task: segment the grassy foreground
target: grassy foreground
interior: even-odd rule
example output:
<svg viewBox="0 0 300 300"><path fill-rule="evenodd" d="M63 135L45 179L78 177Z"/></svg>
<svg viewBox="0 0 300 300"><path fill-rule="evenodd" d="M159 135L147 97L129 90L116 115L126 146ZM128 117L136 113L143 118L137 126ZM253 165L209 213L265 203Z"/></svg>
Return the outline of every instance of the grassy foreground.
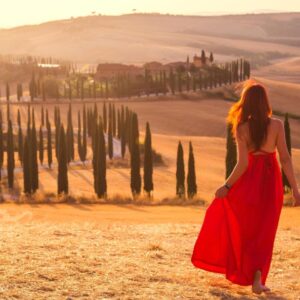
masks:
<svg viewBox="0 0 300 300"><path fill-rule="evenodd" d="M240 287L229 282L220 274L210 273L194 268L190 261L191 252L205 213L205 207L194 207L113 205L25 205L2 204L0 208L1 231L0 236L0 299L7 299L298 299L300 292L299 273L300 231L299 208L284 207L282 213L275 245L273 260L267 283L272 290L268 297L251 295L250 287Z"/></svg>

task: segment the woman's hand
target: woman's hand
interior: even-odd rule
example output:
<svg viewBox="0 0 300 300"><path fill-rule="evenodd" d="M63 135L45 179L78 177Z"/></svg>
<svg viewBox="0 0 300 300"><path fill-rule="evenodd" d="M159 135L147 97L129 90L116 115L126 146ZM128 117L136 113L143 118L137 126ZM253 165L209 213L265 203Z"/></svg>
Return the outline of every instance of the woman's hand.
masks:
<svg viewBox="0 0 300 300"><path fill-rule="evenodd" d="M216 198L223 198L227 196L228 190L224 185L220 187L216 190L215 195Z"/></svg>
<svg viewBox="0 0 300 300"><path fill-rule="evenodd" d="M298 189L294 190L293 189L292 194L295 201L294 204L294 206L300 206L300 194Z"/></svg>

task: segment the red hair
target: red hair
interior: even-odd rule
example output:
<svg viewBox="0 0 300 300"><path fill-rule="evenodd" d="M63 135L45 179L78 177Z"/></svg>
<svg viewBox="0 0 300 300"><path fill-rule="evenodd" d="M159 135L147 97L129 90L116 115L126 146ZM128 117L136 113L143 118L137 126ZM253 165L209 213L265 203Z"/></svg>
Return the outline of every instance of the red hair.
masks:
<svg viewBox="0 0 300 300"><path fill-rule="evenodd" d="M253 80L249 80L245 82L239 101L234 104L230 109L226 121L232 125L232 133L234 138L236 138L237 130L238 126L243 123L248 122L249 124L249 128L250 138L254 145L255 150L260 150L259 149L265 140L267 136L267 132L268 126L272 112L267 93L265 88L262 84L258 83Z"/></svg>

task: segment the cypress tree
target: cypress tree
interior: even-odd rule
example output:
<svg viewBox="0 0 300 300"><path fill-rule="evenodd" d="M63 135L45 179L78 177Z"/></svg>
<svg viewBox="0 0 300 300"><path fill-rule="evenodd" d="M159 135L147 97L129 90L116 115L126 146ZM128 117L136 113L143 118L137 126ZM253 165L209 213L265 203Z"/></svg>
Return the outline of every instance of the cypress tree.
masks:
<svg viewBox="0 0 300 300"><path fill-rule="evenodd" d="M237 156L236 143L232 135L232 126L229 122L227 125L227 131L226 150L226 168L225 179L227 179L233 170L236 164L237 160Z"/></svg>
<svg viewBox="0 0 300 300"><path fill-rule="evenodd" d="M113 133L112 118L112 105L113 104L109 103L108 110L108 127L110 123L112 127L112 131Z"/></svg>
<svg viewBox="0 0 300 300"><path fill-rule="evenodd" d="M19 86L20 90L20 100L23 96L23 87L21 83L20 84Z"/></svg>
<svg viewBox="0 0 300 300"><path fill-rule="evenodd" d="M7 102L7 122L9 122L10 118L10 104L11 103Z"/></svg>
<svg viewBox="0 0 300 300"><path fill-rule="evenodd" d="M122 158L124 158L126 150L126 128L124 125L121 130L121 150Z"/></svg>
<svg viewBox="0 0 300 300"><path fill-rule="evenodd" d="M32 142L32 136L31 127L31 123L29 120L27 123L27 135L26 135L28 146L27 144L28 150L26 155L24 158L24 153L25 149L23 147L23 160L27 159L26 160L26 163L28 163L28 172L26 173L27 179L26 178L28 185L29 183L29 188L28 193L31 194L32 192L32 146L31 148ZM29 117L30 115L30 110L29 112ZM24 169L27 170L27 167ZM30 121L30 118L29 119Z"/></svg>
<svg viewBox="0 0 300 300"><path fill-rule="evenodd" d="M101 198L105 198L107 194L106 170L106 154L105 141L103 128L102 123L101 121L99 124L98 134L99 136L99 140L97 144L97 168L96 166L97 172L96 177L97 185L96 192L98 197Z"/></svg>
<svg viewBox="0 0 300 300"><path fill-rule="evenodd" d="M43 135L42 126L41 124L39 131L39 156L40 164L43 165L44 153L44 146Z"/></svg>
<svg viewBox="0 0 300 300"><path fill-rule="evenodd" d="M112 110L112 126L113 124L112 129L113 133L113 137L116 137L116 113L115 106L113 103Z"/></svg>
<svg viewBox="0 0 300 300"><path fill-rule="evenodd" d="M88 82L88 98L92 98L92 93L91 86Z"/></svg>
<svg viewBox="0 0 300 300"><path fill-rule="evenodd" d="M11 190L13 188L14 184L14 170L15 166L14 155L14 149L13 134L12 123L10 119L8 122L7 141L7 168L8 182L8 186Z"/></svg>
<svg viewBox="0 0 300 300"><path fill-rule="evenodd" d="M74 160L74 134L72 120L72 112L71 103L69 106L68 116L67 131L67 157L68 163L73 160Z"/></svg>
<svg viewBox="0 0 300 300"><path fill-rule="evenodd" d="M181 142L179 141L177 152L177 160L176 179L176 194L180 197L184 197L185 195L185 176L184 163L184 159L183 148Z"/></svg>
<svg viewBox="0 0 300 300"><path fill-rule="evenodd" d="M32 192L35 193L35 192L38 188L38 166L37 147L37 137L35 124L34 109L32 112L32 120L31 139L31 143L30 147L31 153L31 169L32 177L31 175Z"/></svg>
<svg viewBox="0 0 300 300"><path fill-rule="evenodd" d="M47 149L48 163L48 167L51 168L52 162L52 139L51 126L48 115L48 109L46 112L46 117L47 135Z"/></svg>
<svg viewBox="0 0 300 300"><path fill-rule="evenodd" d="M94 117L94 119L96 122L99 116L98 111L98 107L96 103L94 105L94 109L93 113Z"/></svg>
<svg viewBox="0 0 300 300"><path fill-rule="evenodd" d="M113 120L109 119L108 130L108 150L109 158L112 159L113 157L113 136L112 121Z"/></svg>
<svg viewBox="0 0 300 300"><path fill-rule="evenodd" d="M30 154L29 144L30 142L28 140L28 136L25 137L25 138L23 150L23 177L24 193L27 194L31 194L31 188L30 171L30 167L31 169L30 162L30 158L29 160Z"/></svg>
<svg viewBox="0 0 300 300"><path fill-rule="evenodd" d="M19 127L21 127L21 118L20 111L18 108L17 118L17 122Z"/></svg>
<svg viewBox="0 0 300 300"><path fill-rule="evenodd" d="M83 162L82 149L81 132L81 120L80 111L78 111L78 136L77 140L78 148L78 154L80 158L81 161Z"/></svg>
<svg viewBox="0 0 300 300"><path fill-rule="evenodd" d="M95 123L93 122L97 122L97 118L95 119L94 120L94 116L91 110L91 109L88 108L87 113L87 133L88 137L91 137L92 135L92 127L95 128L96 128Z"/></svg>
<svg viewBox="0 0 300 300"><path fill-rule="evenodd" d="M202 50L201 53L201 61L202 65L205 65L206 63L206 55L204 50Z"/></svg>
<svg viewBox="0 0 300 300"><path fill-rule="evenodd" d="M6 83L6 99L8 103L10 99L10 87L8 83Z"/></svg>
<svg viewBox="0 0 300 300"><path fill-rule="evenodd" d="M146 132L144 144L144 190L150 197L150 195L153 190L153 177L152 179L153 173L153 167L152 146L152 141L150 127L148 121L146 124Z"/></svg>
<svg viewBox="0 0 300 300"><path fill-rule="evenodd" d="M189 154L188 165L187 184L187 193L189 198L193 198L197 193L196 175L195 168L195 163L192 144L190 141L189 146Z"/></svg>
<svg viewBox="0 0 300 300"><path fill-rule="evenodd" d="M122 128L121 119L121 114L119 108L117 111L117 137L120 141L121 137L121 129L122 131L121 126Z"/></svg>
<svg viewBox="0 0 300 300"><path fill-rule="evenodd" d="M36 96L40 96L41 92L41 90L40 77L37 81L36 88Z"/></svg>
<svg viewBox="0 0 300 300"><path fill-rule="evenodd" d="M92 161L94 180L94 189L96 194L97 192L97 186L98 188L97 181L97 176L98 172L97 167L98 169L98 164L97 162L99 158L98 156L98 152L99 134L99 130L97 122L95 125L95 129L94 134L92 137L92 148L93 156Z"/></svg>
<svg viewBox="0 0 300 300"><path fill-rule="evenodd" d="M96 134L97 137L94 144L94 150L95 158L93 159L94 167L94 187L98 198L105 198L107 193L106 174L106 156L105 143L103 127L102 123L100 120L98 127L97 125Z"/></svg>
<svg viewBox="0 0 300 300"><path fill-rule="evenodd" d="M87 148L87 121L85 105L84 104L83 111L83 128L82 145L82 156L84 162L86 160Z"/></svg>
<svg viewBox="0 0 300 300"><path fill-rule="evenodd" d="M23 159L23 135L21 126L19 126L18 131L18 152L19 160L21 163L22 165Z"/></svg>
<svg viewBox="0 0 300 300"><path fill-rule="evenodd" d="M103 126L104 132L107 132L107 113L106 102L104 102L103 107Z"/></svg>
<svg viewBox="0 0 300 300"><path fill-rule="evenodd" d="M27 110L27 122L29 125L30 127L31 125L31 118L30 105L28 105Z"/></svg>
<svg viewBox="0 0 300 300"><path fill-rule="evenodd" d="M81 100L84 100L84 79L82 76L81 80L80 84L81 82L81 89L80 87L81 93Z"/></svg>
<svg viewBox="0 0 300 300"><path fill-rule="evenodd" d="M126 130L125 113L124 107L122 104L121 111L120 122L120 126L119 131L120 129L120 134L121 150L122 158L124 158L126 149Z"/></svg>
<svg viewBox="0 0 300 300"><path fill-rule="evenodd" d="M212 64L214 60L214 58L213 54L211 51L210 54L209 60Z"/></svg>
<svg viewBox="0 0 300 300"><path fill-rule="evenodd" d="M68 94L69 100L72 100L72 87L70 79L68 82L68 88L69 86L68 90Z"/></svg>
<svg viewBox="0 0 300 300"><path fill-rule="evenodd" d="M127 114L126 125L126 131L127 143L129 151L131 154L132 141L133 137L132 136L132 127L133 121L132 123L133 114L127 107L128 116Z"/></svg>
<svg viewBox="0 0 300 300"><path fill-rule="evenodd" d="M292 154L291 149L292 151L291 142L291 137L289 121L289 116L287 112L285 115L284 123L285 137L285 138L288 151L291 157ZM282 168L282 181L284 190L286 191L287 188L290 189L290 184Z"/></svg>
<svg viewBox="0 0 300 300"><path fill-rule="evenodd" d="M141 185L140 164L140 157L139 140L138 121L137 114L133 112L132 121L132 139L131 144L132 142L131 151L131 189L133 196L138 195L140 194L141 190Z"/></svg>
<svg viewBox="0 0 300 300"><path fill-rule="evenodd" d="M44 108L42 105L41 112L41 126L44 127L45 125L44 109Z"/></svg>
<svg viewBox="0 0 300 300"><path fill-rule="evenodd" d="M76 81L76 95L78 99L80 96L80 83L78 78Z"/></svg>
<svg viewBox="0 0 300 300"><path fill-rule="evenodd" d="M61 123L59 138L59 143L60 145L59 149L58 164L58 190L57 190L59 195L63 193L68 194L68 185L67 162L66 141L65 131L63 126Z"/></svg>
<svg viewBox="0 0 300 300"><path fill-rule="evenodd" d="M22 85L21 84L17 84L17 99L19 103L21 99L21 95Z"/></svg>
<svg viewBox="0 0 300 300"><path fill-rule="evenodd" d="M56 157L58 160L59 146L59 141L60 127L61 123L60 112L59 108L55 108L55 139L55 151Z"/></svg>
<svg viewBox="0 0 300 300"><path fill-rule="evenodd" d="M35 76L33 72L31 80L29 84L29 89L31 101L33 101L36 96L36 89Z"/></svg>
<svg viewBox="0 0 300 300"><path fill-rule="evenodd" d="M21 117L19 109L18 110L17 118L18 128L18 154L19 160L21 163L22 165L23 149L23 136L21 126Z"/></svg>

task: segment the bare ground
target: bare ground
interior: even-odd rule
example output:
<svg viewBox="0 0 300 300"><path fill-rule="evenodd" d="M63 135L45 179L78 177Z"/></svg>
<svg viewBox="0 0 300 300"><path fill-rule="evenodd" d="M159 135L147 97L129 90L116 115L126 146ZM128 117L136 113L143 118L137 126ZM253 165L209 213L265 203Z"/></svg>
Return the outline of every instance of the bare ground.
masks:
<svg viewBox="0 0 300 300"><path fill-rule="evenodd" d="M226 280L222 274L211 273L196 268L190 263L191 252L206 210L202 207L163 207L105 206L26 206L3 204L0 209L1 230L0 235L0 299L7 299L218 299L299 299L300 289L299 279L300 271L298 254L300 250L300 235L299 208L283 208L275 246L273 260L267 283L273 291L266 296L256 296L251 293L250 287L241 287Z"/></svg>

